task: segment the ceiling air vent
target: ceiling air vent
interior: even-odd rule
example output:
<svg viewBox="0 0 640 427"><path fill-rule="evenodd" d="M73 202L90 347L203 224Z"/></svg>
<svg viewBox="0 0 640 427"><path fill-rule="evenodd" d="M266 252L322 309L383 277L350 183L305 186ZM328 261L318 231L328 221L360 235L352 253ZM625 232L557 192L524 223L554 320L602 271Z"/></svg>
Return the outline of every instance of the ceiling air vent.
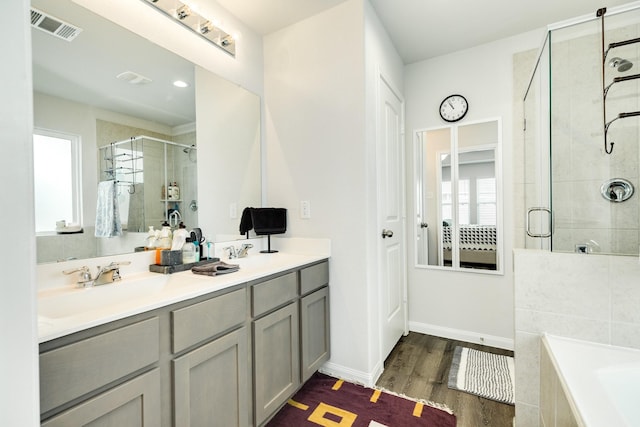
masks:
<svg viewBox="0 0 640 427"><path fill-rule="evenodd" d="M132 71L126 71L116 76L116 78L124 81L130 84L135 85L143 85L152 82L151 79L142 75Z"/></svg>
<svg viewBox="0 0 640 427"><path fill-rule="evenodd" d="M32 7L31 10L31 25L36 28L62 39L71 42L83 29L72 25Z"/></svg>

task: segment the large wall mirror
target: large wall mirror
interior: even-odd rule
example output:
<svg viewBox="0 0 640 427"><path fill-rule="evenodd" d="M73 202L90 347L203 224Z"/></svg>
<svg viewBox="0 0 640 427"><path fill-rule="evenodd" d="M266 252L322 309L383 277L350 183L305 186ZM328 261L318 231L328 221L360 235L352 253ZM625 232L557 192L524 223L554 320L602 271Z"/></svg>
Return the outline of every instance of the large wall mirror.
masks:
<svg viewBox="0 0 640 427"><path fill-rule="evenodd" d="M416 196L415 225L416 266L446 269L500 273L502 269L502 188L500 159L501 123L499 119L417 131L415 141L415 192Z"/></svg>
<svg viewBox="0 0 640 427"><path fill-rule="evenodd" d="M182 220L188 229L200 227L209 241L223 241L242 238L238 230L242 208L248 206L261 206L260 100L258 96L199 67L69 0L32 0L32 8L54 20L50 25L43 21L44 30L32 27L34 105L34 133L71 142L71 154L76 156L75 162L63 167L45 154L43 162L34 164L34 173L42 175L50 185L44 192L56 204L61 204L68 187L73 196L69 215L45 218L36 226L38 263L129 253L146 244L148 226L159 228L166 219L175 227ZM116 180L123 232L120 237L95 237L96 212L100 183L112 179ZM82 29L77 36L69 39L51 33L56 27L55 20ZM53 177L54 171L73 168L68 183ZM58 220L76 223L83 229L56 230ZM180 88L173 85L178 79L185 83ZM36 189L36 207L40 197Z"/></svg>

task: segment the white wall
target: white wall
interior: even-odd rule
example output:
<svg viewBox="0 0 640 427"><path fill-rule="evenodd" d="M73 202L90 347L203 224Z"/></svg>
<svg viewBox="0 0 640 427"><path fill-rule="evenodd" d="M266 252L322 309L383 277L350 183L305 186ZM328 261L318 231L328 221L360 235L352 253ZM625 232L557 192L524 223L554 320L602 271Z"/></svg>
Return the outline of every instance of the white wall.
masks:
<svg viewBox="0 0 640 427"><path fill-rule="evenodd" d="M470 105L469 111L463 122L495 117L502 117L504 201L504 275L495 275L416 268L414 245L409 245L408 260L410 329L415 331L513 349L513 265L511 256L513 236L513 196L512 137L513 122L512 55L517 52L539 47L543 36L543 30L539 30L405 66L407 169L408 196L407 208L410 213L415 209L412 189L414 132L419 129L438 127L446 124L439 118L438 109L441 101L449 94L460 93L466 97ZM409 230L413 230L413 223L408 223Z"/></svg>
<svg viewBox="0 0 640 427"><path fill-rule="evenodd" d="M265 37L265 72L267 193L269 205L289 208L288 234L297 237L326 237L332 240L331 287L332 357L326 369L345 377L368 383L374 382L383 367L379 349L377 275L377 239L375 150L376 110L378 73L382 71L398 88L402 88L402 63L368 3L362 0L350 0L332 9ZM301 199L311 202L311 219L300 219L299 208Z"/></svg>
<svg viewBox="0 0 640 427"><path fill-rule="evenodd" d="M37 331L35 291L35 260L36 254L34 224L32 126L32 91L29 10L29 0L17 0L4 4L4 13L0 17L0 27L3 33L3 65L0 69L0 92L3 98L0 104L0 143L8 153L0 158L0 178L5 185L4 192L6 204L2 214L4 244L0 250L0 268L2 272L0 283L0 333L3 349L0 356L0 426L39 426L39 409L37 347Z"/></svg>
<svg viewBox="0 0 640 427"><path fill-rule="evenodd" d="M338 6L265 37L264 44L265 68L266 170L267 205L288 208L288 235L299 237L326 237L332 240L331 285L332 363L352 370L352 376L366 377L370 369L368 361L368 321L367 304L363 304L367 297L367 262L365 252L367 213L366 181L364 53L363 7L362 0L350 0ZM301 200L309 200L311 205L311 219L300 219L299 206Z"/></svg>

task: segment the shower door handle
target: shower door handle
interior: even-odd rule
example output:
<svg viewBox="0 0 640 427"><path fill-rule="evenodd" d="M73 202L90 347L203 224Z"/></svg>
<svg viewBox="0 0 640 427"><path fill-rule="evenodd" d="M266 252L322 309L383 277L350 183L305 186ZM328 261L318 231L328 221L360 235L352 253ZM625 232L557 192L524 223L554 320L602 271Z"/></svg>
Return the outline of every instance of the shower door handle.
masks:
<svg viewBox="0 0 640 427"><path fill-rule="evenodd" d="M534 238L546 238L551 237L554 225L553 222L553 216L552 212L549 208L543 207L532 207L527 210L526 221L526 231L528 236ZM549 220L549 231L546 233L534 233L530 230L531 222L530 217L533 212L547 212Z"/></svg>

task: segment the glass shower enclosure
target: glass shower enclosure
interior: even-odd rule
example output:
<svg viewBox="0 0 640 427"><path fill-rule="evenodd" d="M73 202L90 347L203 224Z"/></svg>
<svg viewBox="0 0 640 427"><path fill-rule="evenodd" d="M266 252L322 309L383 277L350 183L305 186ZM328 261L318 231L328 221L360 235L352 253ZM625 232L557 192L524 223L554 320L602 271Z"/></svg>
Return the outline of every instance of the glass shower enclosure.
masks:
<svg viewBox="0 0 640 427"><path fill-rule="evenodd" d="M181 221L189 228L197 227L197 178L196 174L197 154L197 146L178 143L148 136L141 135L100 147L100 180L115 180L117 184L118 205L123 228L131 232L146 232L151 225L158 230L165 223L176 229Z"/></svg>
<svg viewBox="0 0 640 427"><path fill-rule="evenodd" d="M639 186L640 138L640 11L637 4L595 12L590 16L550 27L538 56L524 99L524 165L525 247L563 252L569 252L638 255L640 242L640 198L637 192Z"/></svg>

